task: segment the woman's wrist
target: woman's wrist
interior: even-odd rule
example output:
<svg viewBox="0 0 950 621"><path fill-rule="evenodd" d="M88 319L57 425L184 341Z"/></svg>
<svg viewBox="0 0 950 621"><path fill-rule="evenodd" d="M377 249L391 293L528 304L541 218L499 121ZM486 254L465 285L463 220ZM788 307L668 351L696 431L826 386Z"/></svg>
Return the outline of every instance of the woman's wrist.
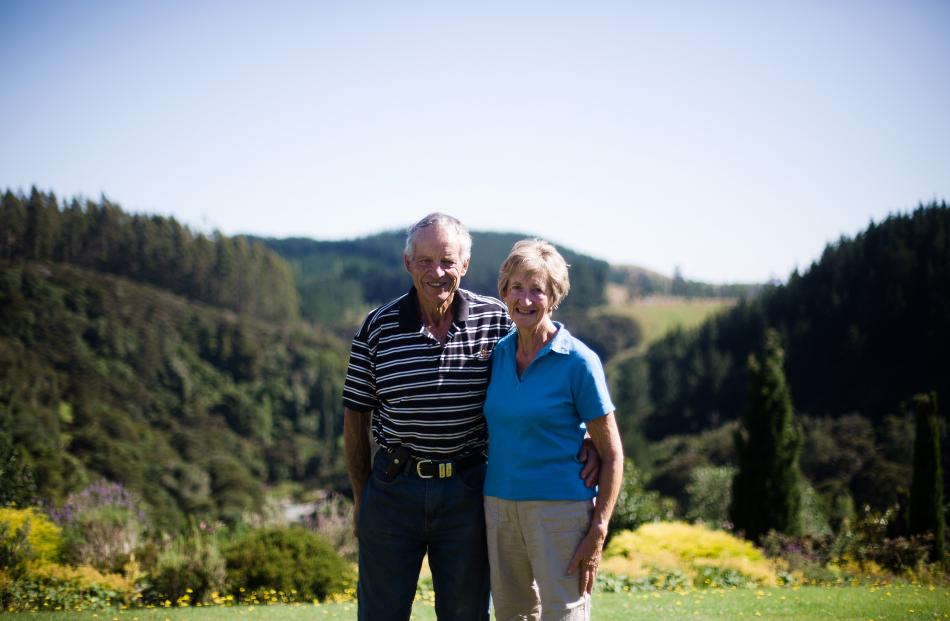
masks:
<svg viewBox="0 0 950 621"><path fill-rule="evenodd" d="M606 538L607 532L607 524L603 523L595 522L590 525L588 532L588 536L597 539L602 545Z"/></svg>

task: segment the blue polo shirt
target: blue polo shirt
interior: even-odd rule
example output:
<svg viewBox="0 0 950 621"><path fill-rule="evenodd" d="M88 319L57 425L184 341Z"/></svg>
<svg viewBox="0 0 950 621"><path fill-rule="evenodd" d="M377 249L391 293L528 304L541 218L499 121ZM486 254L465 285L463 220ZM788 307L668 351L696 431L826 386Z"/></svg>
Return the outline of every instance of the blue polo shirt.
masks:
<svg viewBox="0 0 950 621"><path fill-rule="evenodd" d="M484 405L484 412L488 427L488 468L483 494L510 500L586 500L595 497L595 490L586 487L579 475L582 467L577 457L586 431L584 423L615 411L609 395L601 362L594 352L570 334L562 324L555 322L559 332L544 346L519 379L516 364L517 331L513 330L496 344L491 356L491 377Z"/></svg>

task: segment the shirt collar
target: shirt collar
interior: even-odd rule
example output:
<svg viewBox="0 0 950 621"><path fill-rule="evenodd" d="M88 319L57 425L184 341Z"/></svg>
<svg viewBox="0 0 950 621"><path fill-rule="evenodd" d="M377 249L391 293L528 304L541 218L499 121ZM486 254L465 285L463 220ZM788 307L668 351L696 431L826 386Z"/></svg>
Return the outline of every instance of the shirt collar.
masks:
<svg viewBox="0 0 950 621"><path fill-rule="evenodd" d="M563 354L569 354L573 349L573 338L567 328L561 322L555 321L553 322L558 329L553 338L539 351L538 356L544 355L549 350L556 353ZM517 328L513 326L509 332L512 336L506 344L509 348L515 348L517 345Z"/></svg>
<svg viewBox="0 0 950 621"><path fill-rule="evenodd" d="M417 330L422 324L418 300L418 293L413 286L399 304L399 320L401 328L412 330ZM468 319L469 313L469 302L462 289L457 289L452 303L453 323L463 323Z"/></svg>
<svg viewBox="0 0 950 621"><path fill-rule="evenodd" d="M554 352L564 354L568 354L573 350L572 338L567 328L562 323L555 321L554 324L559 328L550 344L551 350Z"/></svg>

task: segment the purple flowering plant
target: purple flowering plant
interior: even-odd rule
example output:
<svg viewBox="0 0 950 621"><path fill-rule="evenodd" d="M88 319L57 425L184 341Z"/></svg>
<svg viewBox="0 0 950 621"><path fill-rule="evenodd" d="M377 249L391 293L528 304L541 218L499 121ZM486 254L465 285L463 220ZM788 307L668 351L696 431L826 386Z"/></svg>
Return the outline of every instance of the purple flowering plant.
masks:
<svg viewBox="0 0 950 621"><path fill-rule="evenodd" d="M102 480L92 483L80 491L70 494L61 507L51 509L49 513L54 522L62 527L68 555L73 562L92 565L103 570L113 571L119 569L139 545L147 528L147 519L140 503L133 493L119 483Z"/></svg>

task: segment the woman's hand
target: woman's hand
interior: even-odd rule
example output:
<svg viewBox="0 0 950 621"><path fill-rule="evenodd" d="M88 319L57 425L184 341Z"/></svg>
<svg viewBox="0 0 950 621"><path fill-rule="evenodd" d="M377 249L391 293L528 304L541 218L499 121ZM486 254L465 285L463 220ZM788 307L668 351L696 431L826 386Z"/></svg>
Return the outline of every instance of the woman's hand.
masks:
<svg viewBox="0 0 950 621"><path fill-rule="evenodd" d="M587 426L590 437L600 457L599 486L589 530L575 552L567 568L567 575L573 575L575 571L579 572L580 591L591 594L599 566L611 516L619 491L622 475L623 461L622 446L613 411L604 416L587 422Z"/></svg>
<svg viewBox="0 0 950 621"><path fill-rule="evenodd" d="M579 572L579 592L591 594L599 567L607 531L606 527L592 526L576 550L567 568L567 574L572 576L575 572Z"/></svg>

